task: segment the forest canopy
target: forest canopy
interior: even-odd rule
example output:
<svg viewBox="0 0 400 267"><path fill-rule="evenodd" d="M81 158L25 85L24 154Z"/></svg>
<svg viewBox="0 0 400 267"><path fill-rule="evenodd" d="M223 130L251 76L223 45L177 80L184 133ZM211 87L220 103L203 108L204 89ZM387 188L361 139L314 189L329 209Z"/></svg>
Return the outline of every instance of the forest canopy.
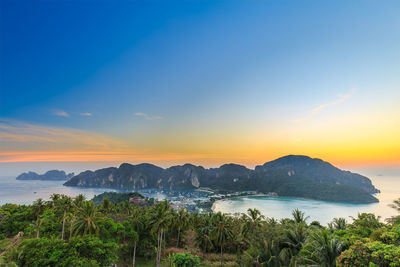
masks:
<svg viewBox="0 0 400 267"><path fill-rule="evenodd" d="M109 266L115 262L119 266L307 266L400 266L400 216L394 216L385 220L370 213L359 214L350 222L343 218L336 218L326 226L311 220L301 210L293 210L291 218L282 219L266 218L256 209L250 209L244 214L227 215L220 213L190 213L183 209L174 210L167 201L156 202L152 205L137 206L126 200L112 202L106 197L97 205L80 195L74 198L63 195L54 194L49 201L37 200L31 205L6 204L0 207L0 264L7 266ZM393 202L394 214L400 210L400 199Z"/></svg>

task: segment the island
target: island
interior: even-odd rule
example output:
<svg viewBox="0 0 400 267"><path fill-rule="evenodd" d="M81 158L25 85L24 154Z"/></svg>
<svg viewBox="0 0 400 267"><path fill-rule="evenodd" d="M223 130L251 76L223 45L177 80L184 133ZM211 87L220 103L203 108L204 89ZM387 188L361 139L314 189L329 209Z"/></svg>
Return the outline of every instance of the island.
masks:
<svg viewBox="0 0 400 267"><path fill-rule="evenodd" d="M331 164L322 160L300 155L288 155L258 166L253 170L237 164L225 164L217 168L208 169L190 164L169 167L165 169L151 164L145 163L134 165L126 163L121 164L118 168L112 167L91 171L85 171L69 179L64 185L67 186L107 188L137 191L144 189L190 190L202 188L208 188L215 191L222 191L227 194L237 192L252 191L259 193L267 194L272 192L278 196L297 197L339 202L360 203L373 203L379 200L373 195L380 192L372 183L370 179L362 175L339 169Z"/></svg>
<svg viewBox="0 0 400 267"><path fill-rule="evenodd" d="M50 170L43 174L39 174L35 172L31 172L23 173L16 177L17 180L45 180L50 181L63 180L67 180L73 177L75 173L66 174L65 171L55 170Z"/></svg>

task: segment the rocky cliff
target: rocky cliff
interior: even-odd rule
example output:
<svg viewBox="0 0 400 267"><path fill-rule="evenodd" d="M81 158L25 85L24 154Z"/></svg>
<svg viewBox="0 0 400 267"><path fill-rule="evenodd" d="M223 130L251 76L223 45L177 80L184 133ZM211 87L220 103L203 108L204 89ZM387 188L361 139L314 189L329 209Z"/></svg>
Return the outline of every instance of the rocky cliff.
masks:
<svg viewBox="0 0 400 267"><path fill-rule="evenodd" d="M31 172L23 173L16 177L17 180L67 180L73 177L74 173L67 174L63 171L57 170L50 170L45 173L40 175L35 172Z"/></svg>
<svg viewBox="0 0 400 267"><path fill-rule="evenodd" d="M315 159L305 156L295 156L291 155L257 166L254 171L238 164L225 164L218 168L206 169L202 167L189 164L164 169L151 164L145 164L133 165L125 163L117 168L113 167L92 171L85 171L67 181L64 185L69 186L114 188L120 189L135 190L154 188L176 190L195 189L201 187L206 187L218 190L233 191L245 191L249 190L263 192L276 192L282 196L291 196L304 197L324 200L353 202L362 203L377 202L376 198L370 194L379 192L367 177L339 169L330 164L319 159Z"/></svg>

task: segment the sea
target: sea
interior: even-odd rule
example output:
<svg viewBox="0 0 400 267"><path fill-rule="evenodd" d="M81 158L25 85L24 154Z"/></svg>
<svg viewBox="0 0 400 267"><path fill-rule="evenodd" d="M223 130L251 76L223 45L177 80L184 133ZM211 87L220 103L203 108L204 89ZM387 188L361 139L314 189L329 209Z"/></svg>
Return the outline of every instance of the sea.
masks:
<svg viewBox="0 0 400 267"><path fill-rule="evenodd" d="M392 171L387 174L358 172L371 178L373 184L382 192L375 195L379 199L379 203L365 204L356 204L321 201L300 198L282 197L250 196L220 200L214 203L213 210L230 214L246 212L250 208L255 208L261 211L264 216L279 219L291 217L291 214L294 209L299 209L305 213L309 217L308 221L318 221L322 224L326 225L334 218L344 217L349 223L359 213L367 212L376 214L381 217L382 221L386 218L396 215L396 211L389 206L395 199L400 198L400 172ZM0 206L7 203L24 204L29 204L39 198L46 200L54 193L63 194L74 196L82 193L88 199L92 199L94 196L102 193L116 190L100 188L87 188L69 187L63 186L64 181L17 180L11 176L0 176ZM151 197L162 199L166 197L161 193L155 193Z"/></svg>

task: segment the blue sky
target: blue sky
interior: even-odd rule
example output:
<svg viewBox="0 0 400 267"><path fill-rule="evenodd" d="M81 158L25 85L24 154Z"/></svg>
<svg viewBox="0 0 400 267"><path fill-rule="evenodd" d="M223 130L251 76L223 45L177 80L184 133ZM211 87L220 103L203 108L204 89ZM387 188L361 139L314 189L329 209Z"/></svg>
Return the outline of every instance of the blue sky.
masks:
<svg viewBox="0 0 400 267"><path fill-rule="evenodd" d="M397 126L400 96L400 15L400 3L395 1L166 1L1 1L0 38L0 117L4 125L19 125L7 131L8 139L0 143L9 151L23 151L24 146L37 153L48 154L52 143L25 137L11 138L10 133L25 131L29 136L33 125L42 129L60 129L71 132L84 131L81 135L101 136L110 141L110 147L121 142L132 151L153 155L158 161L170 153L179 154L179 160L203 162L243 161L247 164L259 163L290 152L315 155L341 163L340 154L350 154L353 158L345 157L344 162L378 162L380 155L391 154L384 162L400 162L400 155L388 148L387 142L395 140L395 135L400 132ZM361 140L353 148L337 150L355 140ZM365 151L358 150L367 143L370 138L374 144ZM128 160L144 160L152 157L136 158L131 151ZM348 132L349 127L356 127L356 131ZM364 158L366 152L375 156ZM58 147L60 154L67 148ZM375 132L377 127L383 132ZM364 135L371 131L371 136Z"/></svg>

